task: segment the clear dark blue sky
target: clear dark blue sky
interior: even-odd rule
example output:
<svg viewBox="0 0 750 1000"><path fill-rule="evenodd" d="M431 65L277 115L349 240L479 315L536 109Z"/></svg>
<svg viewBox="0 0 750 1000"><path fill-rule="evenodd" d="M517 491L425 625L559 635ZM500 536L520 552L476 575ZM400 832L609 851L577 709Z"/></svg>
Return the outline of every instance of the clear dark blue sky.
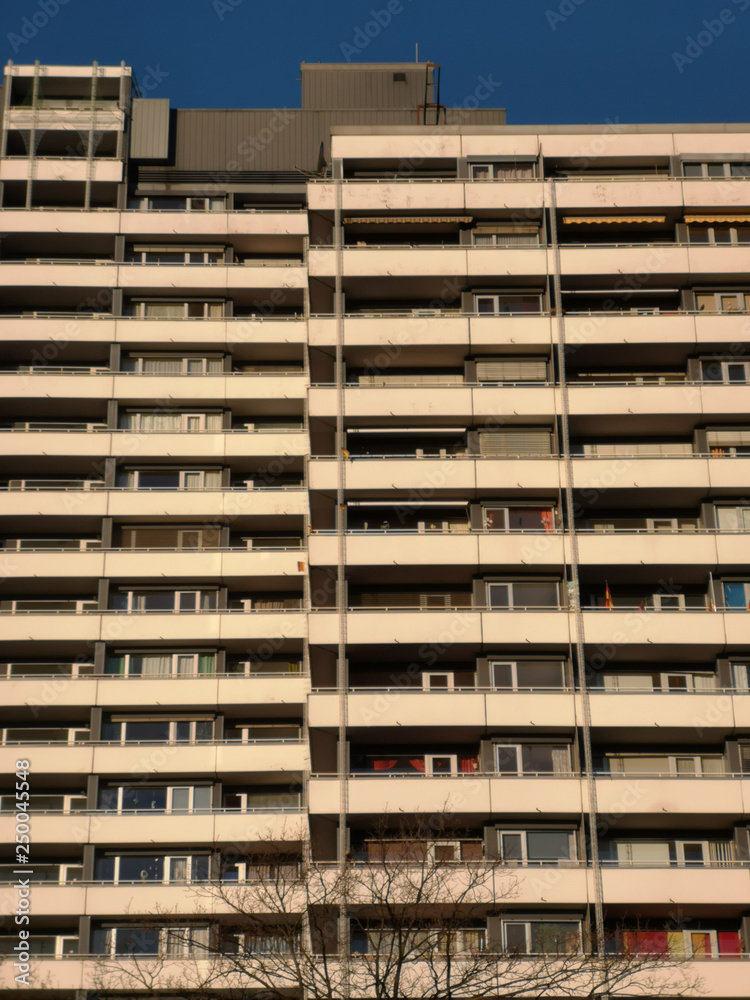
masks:
<svg viewBox="0 0 750 1000"><path fill-rule="evenodd" d="M509 123L600 123L609 119L627 122L750 122L750 0L305 0L0 0L0 29L6 60L65 64L125 62L133 67L145 96L170 97L173 107L299 107L299 62L413 61L417 42L420 57L442 64L442 103L462 104L478 93L484 106L506 106Z"/></svg>

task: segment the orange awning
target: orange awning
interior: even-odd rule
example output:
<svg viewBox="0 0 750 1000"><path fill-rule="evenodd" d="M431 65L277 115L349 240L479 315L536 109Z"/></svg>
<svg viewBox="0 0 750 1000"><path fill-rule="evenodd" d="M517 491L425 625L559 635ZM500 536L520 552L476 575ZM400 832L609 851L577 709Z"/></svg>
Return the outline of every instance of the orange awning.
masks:
<svg viewBox="0 0 750 1000"><path fill-rule="evenodd" d="M750 214L740 215L719 215L697 214L685 215L684 220L685 223L750 223Z"/></svg>
<svg viewBox="0 0 750 1000"><path fill-rule="evenodd" d="M464 216L438 216L416 217L384 216L379 217L348 217L343 219L343 224L422 224L471 223L474 217Z"/></svg>
<svg viewBox="0 0 750 1000"><path fill-rule="evenodd" d="M666 220L666 216L570 216L563 218L563 224L618 224L641 223L664 223Z"/></svg>

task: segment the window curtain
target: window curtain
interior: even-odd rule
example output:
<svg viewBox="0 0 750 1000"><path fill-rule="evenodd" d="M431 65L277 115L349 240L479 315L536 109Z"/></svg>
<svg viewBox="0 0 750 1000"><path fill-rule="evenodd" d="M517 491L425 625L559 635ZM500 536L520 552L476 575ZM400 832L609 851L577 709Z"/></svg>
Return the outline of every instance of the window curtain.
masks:
<svg viewBox="0 0 750 1000"><path fill-rule="evenodd" d="M184 304L181 302L170 303L166 302L146 302L144 305L144 315L148 317L163 318L182 318L184 315Z"/></svg>
<svg viewBox="0 0 750 1000"><path fill-rule="evenodd" d="M199 654L198 661L198 674L211 674L215 672L215 656L212 652L211 654Z"/></svg>
<svg viewBox="0 0 750 1000"><path fill-rule="evenodd" d="M701 758L702 770L703 774L724 774L724 763L723 759L718 757L714 758L706 757Z"/></svg>
<svg viewBox="0 0 750 1000"><path fill-rule="evenodd" d="M551 750L552 757L553 773L565 773L570 771L570 756L568 747L558 747Z"/></svg>
<svg viewBox="0 0 750 1000"><path fill-rule="evenodd" d="M181 415L173 413L143 413L132 415L130 425L143 431L176 431L180 429L181 425Z"/></svg>
<svg viewBox="0 0 750 1000"><path fill-rule="evenodd" d="M409 764L416 770L423 773L425 772L425 763L424 758L417 758L409 759Z"/></svg>
<svg viewBox="0 0 750 1000"><path fill-rule="evenodd" d="M397 763L397 759L377 759L372 762L373 770L380 771L393 769Z"/></svg>
<svg viewBox="0 0 750 1000"><path fill-rule="evenodd" d="M158 676L165 676L171 673L172 658L171 655L150 655L142 657L142 672L145 675Z"/></svg>
<svg viewBox="0 0 750 1000"><path fill-rule="evenodd" d="M553 512L550 510L542 510L540 515L543 528L546 533L554 532L554 523Z"/></svg>
<svg viewBox="0 0 750 1000"><path fill-rule="evenodd" d="M154 358L145 358L142 363L144 373L164 374L169 373L180 373L182 370L182 359Z"/></svg>
<svg viewBox="0 0 750 1000"><path fill-rule="evenodd" d="M709 841L709 859L712 865L726 866L731 864L733 860L733 845L732 841L724 842Z"/></svg>
<svg viewBox="0 0 750 1000"><path fill-rule="evenodd" d="M460 773L473 773L479 770L479 763L476 757L471 756L469 757L460 757L459 767Z"/></svg>
<svg viewBox="0 0 750 1000"><path fill-rule="evenodd" d="M693 676L694 686L696 690L715 690L716 686L716 677L712 675L703 675L697 674Z"/></svg>

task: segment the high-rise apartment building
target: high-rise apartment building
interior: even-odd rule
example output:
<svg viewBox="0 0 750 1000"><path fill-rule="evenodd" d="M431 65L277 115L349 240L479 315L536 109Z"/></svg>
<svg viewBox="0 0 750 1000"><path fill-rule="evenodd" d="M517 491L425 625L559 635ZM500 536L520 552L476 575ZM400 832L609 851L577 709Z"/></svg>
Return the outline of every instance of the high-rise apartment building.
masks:
<svg viewBox="0 0 750 1000"><path fill-rule="evenodd" d="M161 954L164 966L149 987L110 982L111 996L179 996L167 970L213 945L227 914L199 904L206 884L243 885L261 877L271 844L295 866L302 845L316 862L366 864L383 816L397 844L401 822L433 824L425 849L458 871L489 858L516 874L516 894L473 907L465 930L473 951L541 951L548 931L574 942L607 936L607 949L685 959L713 998L750 996L750 125L507 126L502 110L441 107L436 68L428 64L304 65L301 110L171 110L167 99L134 97L129 67L9 66L5 67L0 165L0 335L2 403L0 694L3 949L16 956L0 965L4 992L16 988L19 930L29 929L30 996L98 997L102 959L125 965ZM30 925L17 925L19 868L31 870ZM347 947L367 951L367 918L352 912Z"/></svg>

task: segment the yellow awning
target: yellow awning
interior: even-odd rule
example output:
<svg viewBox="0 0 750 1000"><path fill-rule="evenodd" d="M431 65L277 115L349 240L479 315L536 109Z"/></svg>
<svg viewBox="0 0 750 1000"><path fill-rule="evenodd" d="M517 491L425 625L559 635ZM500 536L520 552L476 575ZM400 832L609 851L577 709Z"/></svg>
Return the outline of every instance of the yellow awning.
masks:
<svg viewBox="0 0 750 1000"><path fill-rule="evenodd" d="M666 216L571 216L563 218L563 224L617 224L640 223L664 223L666 220Z"/></svg>
<svg viewBox="0 0 750 1000"><path fill-rule="evenodd" d="M692 215L685 215L684 220L685 223L750 223L750 214L740 215L721 215L696 214Z"/></svg>
<svg viewBox="0 0 750 1000"><path fill-rule="evenodd" d="M474 217L464 216L438 216L416 217L382 216L380 217L348 217L343 219L343 224L417 224L438 223L442 224L451 223L471 223Z"/></svg>

